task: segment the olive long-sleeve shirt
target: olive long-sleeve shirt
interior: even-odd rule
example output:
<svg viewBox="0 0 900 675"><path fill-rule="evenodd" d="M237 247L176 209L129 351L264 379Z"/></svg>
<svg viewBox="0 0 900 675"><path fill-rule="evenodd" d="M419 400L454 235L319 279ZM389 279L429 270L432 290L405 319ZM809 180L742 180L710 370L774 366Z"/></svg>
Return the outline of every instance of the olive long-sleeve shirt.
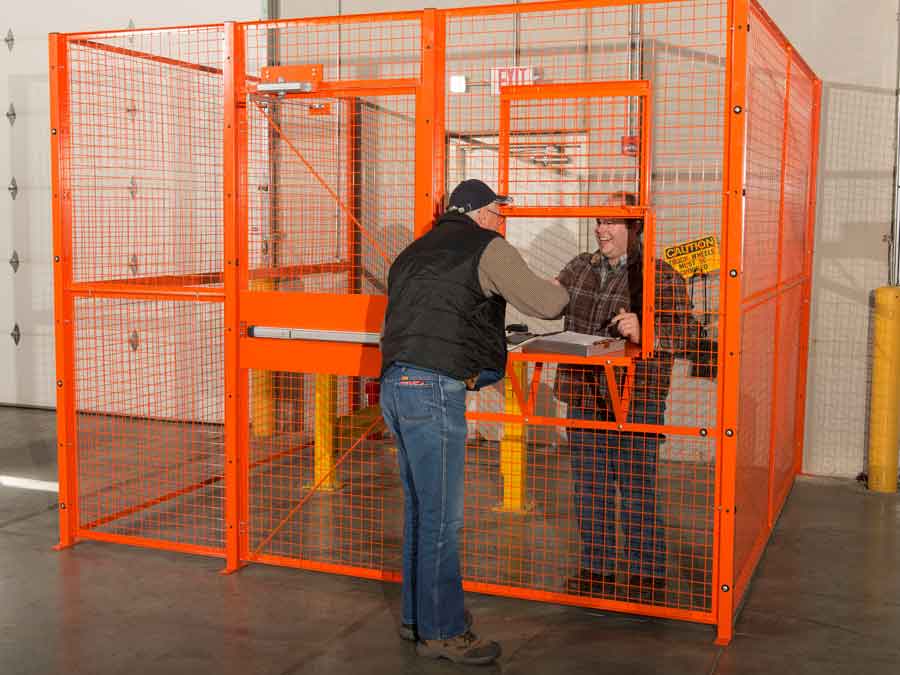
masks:
<svg viewBox="0 0 900 675"><path fill-rule="evenodd" d="M544 319L558 318L569 303L569 295L566 289L553 281L542 278L533 272L517 249L500 236L491 241L485 249L479 262L478 275L483 292L487 295L500 295L521 312L527 315Z"/></svg>

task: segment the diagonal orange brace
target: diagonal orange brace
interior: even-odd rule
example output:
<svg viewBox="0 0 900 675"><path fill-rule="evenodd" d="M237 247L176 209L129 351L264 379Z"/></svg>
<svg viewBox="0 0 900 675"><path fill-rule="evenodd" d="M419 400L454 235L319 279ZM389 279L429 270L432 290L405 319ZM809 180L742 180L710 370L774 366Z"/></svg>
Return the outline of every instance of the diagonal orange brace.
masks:
<svg viewBox="0 0 900 675"><path fill-rule="evenodd" d="M263 105L254 100L253 102L272 128L315 178L329 194L348 218L352 220L359 229L360 233L376 250L387 263L393 262L390 257L373 238L345 204L340 197L315 170L302 154L284 133L281 128L268 113Z"/></svg>
<svg viewBox="0 0 900 675"><path fill-rule="evenodd" d="M623 385L623 389L621 397L621 404L624 420L627 421L628 414L630 407L631 396L633 392L633 387L636 369L635 368L633 360L625 366L625 380Z"/></svg>
<svg viewBox="0 0 900 675"><path fill-rule="evenodd" d="M535 414L535 410L544 362L536 362L532 376L529 395L527 403L527 408L523 409L526 415L530 416Z"/></svg>
<svg viewBox="0 0 900 675"><path fill-rule="evenodd" d="M629 401L631 392L630 390L633 383L634 369L632 364L624 366L626 369L626 373L624 390L621 397L615 375L615 366L609 362L604 365L607 383L607 388L612 405L615 419L618 424L624 424L627 422Z"/></svg>
<svg viewBox="0 0 900 675"><path fill-rule="evenodd" d="M383 419L379 416L363 431L358 439L330 466L328 470L318 477L314 485L309 488L308 494L299 501L262 541L250 555L250 560L258 557L260 553L271 541L318 491L326 482L331 480L336 471L340 466L360 444L365 439L373 432Z"/></svg>
<svg viewBox="0 0 900 675"><path fill-rule="evenodd" d="M517 401L520 410L525 414L529 414L527 407L528 403L525 398L523 384L518 375L517 369L514 367L507 367L506 376L510 380L510 384Z"/></svg>

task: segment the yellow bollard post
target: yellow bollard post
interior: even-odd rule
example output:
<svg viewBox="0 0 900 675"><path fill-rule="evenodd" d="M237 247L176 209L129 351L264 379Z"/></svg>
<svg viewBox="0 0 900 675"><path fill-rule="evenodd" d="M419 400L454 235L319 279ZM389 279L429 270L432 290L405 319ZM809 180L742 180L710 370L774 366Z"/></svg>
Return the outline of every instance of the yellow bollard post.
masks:
<svg viewBox="0 0 900 675"><path fill-rule="evenodd" d="M275 420L273 394L273 375L271 371L253 370L251 374L251 425L252 433L255 438L269 438L274 432L274 424ZM269 279L258 279L250 282L250 291L274 291L274 282Z"/></svg>
<svg viewBox="0 0 900 675"><path fill-rule="evenodd" d="M900 401L900 287L884 287L875 290L874 334L871 395L869 417L868 485L870 490L878 492L897 493L898 473L898 405Z"/></svg>
<svg viewBox="0 0 900 675"><path fill-rule="evenodd" d="M526 449L527 434L525 425L520 423L504 423L503 434L500 444L500 467L503 484L502 503L499 510L506 512L524 513L530 509L526 501L527 456ZM521 415L522 411L512 385L511 377L506 377L505 382L505 398L504 413L511 415ZM527 364L523 362L512 362L509 367L514 371L524 393L526 389Z"/></svg>
<svg viewBox="0 0 900 675"><path fill-rule="evenodd" d="M339 483L334 471L335 426L336 422L337 380L336 376L331 374L317 374L315 392L315 434L314 457L314 474L313 485L319 485L318 490L323 491L335 490L339 488Z"/></svg>

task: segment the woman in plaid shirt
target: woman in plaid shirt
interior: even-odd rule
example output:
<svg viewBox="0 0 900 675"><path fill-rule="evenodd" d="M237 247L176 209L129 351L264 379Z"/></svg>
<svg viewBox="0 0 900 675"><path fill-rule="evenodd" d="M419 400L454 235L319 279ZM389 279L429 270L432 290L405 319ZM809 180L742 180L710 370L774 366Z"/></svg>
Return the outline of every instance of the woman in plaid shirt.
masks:
<svg viewBox="0 0 900 675"><path fill-rule="evenodd" d="M613 594L618 563L628 567L630 591L662 592L666 582L666 562L663 524L657 512L656 483L658 453L661 434L573 428L568 430L574 483L575 505L582 539L581 570L567 581L568 592L583 595ZM597 252L577 255L557 276L571 296L565 315L565 329L582 333L625 338L635 344L641 343L642 269L641 219L596 219ZM692 314L685 282L666 262L656 260L654 359L637 360L628 419L630 423L662 425L675 355L696 358L705 332ZM603 367L559 366L554 388L556 397L568 405L568 417L575 420L614 420ZM616 547L615 518L615 486L620 489L624 549ZM613 195L612 202L634 206L638 198L631 192Z"/></svg>

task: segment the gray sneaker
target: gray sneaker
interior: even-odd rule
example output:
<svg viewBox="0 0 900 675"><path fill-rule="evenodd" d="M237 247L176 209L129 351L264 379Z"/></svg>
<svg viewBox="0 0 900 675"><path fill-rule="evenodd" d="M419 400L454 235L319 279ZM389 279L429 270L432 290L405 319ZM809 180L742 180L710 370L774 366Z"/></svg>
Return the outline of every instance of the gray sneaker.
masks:
<svg viewBox="0 0 900 675"><path fill-rule="evenodd" d="M398 631L401 638L408 641L417 641L418 639L417 628L415 624L408 624L402 623ZM469 610L465 608L464 612L465 630L468 631L471 627L473 623L473 617Z"/></svg>
<svg viewBox="0 0 900 675"><path fill-rule="evenodd" d="M440 640L423 640L418 643L416 649L419 656L436 659L445 658L457 663L471 665L484 665L494 662L501 654L501 647L497 642L479 639L472 631L468 631L456 637Z"/></svg>

